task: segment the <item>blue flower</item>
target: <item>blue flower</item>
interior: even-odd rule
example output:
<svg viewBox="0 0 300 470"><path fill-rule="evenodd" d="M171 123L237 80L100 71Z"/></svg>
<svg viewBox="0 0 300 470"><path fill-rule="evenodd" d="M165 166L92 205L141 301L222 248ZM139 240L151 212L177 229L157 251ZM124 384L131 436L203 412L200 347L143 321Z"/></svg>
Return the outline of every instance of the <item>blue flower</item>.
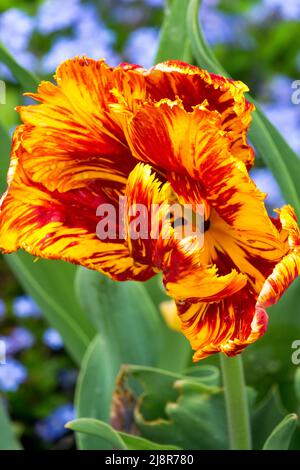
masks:
<svg viewBox="0 0 300 470"><path fill-rule="evenodd" d="M275 127L279 128L278 129L289 144L294 150L296 152L300 155L300 142L299 138L300 122L300 107L290 104L286 105L279 103L274 103L270 104L264 105L262 107L268 117Z"/></svg>
<svg viewBox="0 0 300 470"><path fill-rule="evenodd" d="M275 75L272 79L268 86L268 92L270 100L274 103L280 103L284 105L292 105L291 99L293 91L292 85L293 81L290 77L283 75Z"/></svg>
<svg viewBox="0 0 300 470"><path fill-rule="evenodd" d="M8 49L13 52L22 51L27 48L35 25L34 19L21 10L16 8L12 8L7 10L0 15L0 41L3 42Z"/></svg>
<svg viewBox="0 0 300 470"><path fill-rule="evenodd" d="M295 20L300 20L300 0L262 0L262 7L270 13L270 14L278 12L284 19Z"/></svg>
<svg viewBox="0 0 300 470"><path fill-rule="evenodd" d="M20 64L25 67L32 70L36 65L36 59L34 55L27 50L31 36L35 27L35 20L24 12L16 8L10 8L0 15L0 40ZM5 66L1 66L1 75L5 78L11 79L11 74Z"/></svg>
<svg viewBox="0 0 300 470"><path fill-rule="evenodd" d="M0 390L6 392L13 392L17 391L19 387L27 378L27 369L18 361L14 359L9 358L6 363L7 364L0 365Z"/></svg>
<svg viewBox="0 0 300 470"><path fill-rule="evenodd" d="M44 441L48 442L52 442L57 440L65 435L67 431L64 426L69 421L73 420L75 417L75 412L73 404L69 403L59 407L55 409L53 413L43 420L37 423L35 428L37 433Z"/></svg>
<svg viewBox="0 0 300 470"><path fill-rule="evenodd" d="M159 39L159 30L153 27L143 27L136 30L130 35L125 47L125 55L129 62L140 65L146 68L150 68L154 63L155 58L157 51Z"/></svg>
<svg viewBox="0 0 300 470"><path fill-rule="evenodd" d="M44 333L43 338L44 344L50 348L51 349L55 351L62 349L64 345L63 342L62 338L58 331L52 328L48 328Z"/></svg>
<svg viewBox="0 0 300 470"><path fill-rule="evenodd" d="M27 329L23 327L16 327L11 333L10 335L5 337L1 335L0 339L5 342L6 348L6 352L9 356L17 353L24 349L28 349L32 347L35 341L34 337L31 332Z"/></svg>
<svg viewBox="0 0 300 470"><path fill-rule="evenodd" d="M267 197L265 201L266 207L270 215L274 216L275 215L273 211L274 209L279 208L285 205L285 201L282 195L281 190L276 180L271 171L267 168L253 168L250 173L251 178L253 179L257 186L262 192L267 193Z"/></svg>
<svg viewBox="0 0 300 470"><path fill-rule="evenodd" d="M58 379L60 386L64 389L69 389L73 388L76 382L78 375L78 371L75 369L61 369L58 375Z"/></svg>
<svg viewBox="0 0 300 470"><path fill-rule="evenodd" d="M113 47L115 36L113 32L106 28L100 19L95 8L91 5L86 5L81 11L80 16L74 26L74 31L72 36L64 36L60 37L55 40L51 49L44 57L42 61L42 68L45 73L53 72L60 63L72 57L85 55L89 57L97 59L101 58L105 58L110 65L114 66L120 61L119 56L114 52Z"/></svg>
<svg viewBox="0 0 300 470"><path fill-rule="evenodd" d="M37 20L38 28L41 33L46 35L57 31L65 29L74 25L74 23L80 19L82 11L84 7L81 4L80 0L63 0L63 6L61 0L46 0L39 8L37 16Z"/></svg>
<svg viewBox="0 0 300 470"><path fill-rule="evenodd" d="M26 295L22 295L17 297L16 297L13 302L13 311L15 315L19 318L27 318L31 317L33 318L37 318L41 317L42 314L40 309L32 298Z"/></svg>
<svg viewBox="0 0 300 470"><path fill-rule="evenodd" d="M3 299L0 299L0 320L5 316L6 310L6 305Z"/></svg>
<svg viewBox="0 0 300 470"><path fill-rule="evenodd" d="M163 7L165 5L165 1L167 0L145 0L145 4L148 6L153 7ZM123 3L128 4L133 3L137 0L121 0Z"/></svg>
<svg viewBox="0 0 300 470"><path fill-rule="evenodd" d="M246 23L242 16L232 15L217 10L218 0L207 0L202 3L199 15L205 37L211 45L230 43L243 43L243 45L247 45L249 41L245 33L245 25Z"/></svg>

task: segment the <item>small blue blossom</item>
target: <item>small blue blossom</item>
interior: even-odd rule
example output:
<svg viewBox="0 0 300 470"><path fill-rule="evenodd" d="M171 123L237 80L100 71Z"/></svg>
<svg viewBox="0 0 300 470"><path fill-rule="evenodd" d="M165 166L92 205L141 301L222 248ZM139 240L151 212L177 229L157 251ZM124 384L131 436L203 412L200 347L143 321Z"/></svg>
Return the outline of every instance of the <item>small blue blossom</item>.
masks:
<svg viewBox="0 0 300 470"><path fill-rule="evenodd" d="M62 349L64 345L63 342L62 338L58 331L52 328L48 328L44 333L43 338L44 344L50 348L51 349L55 351Z"/></svg>
<svg viewBox="0 0 300 470"><path fill-rule="evenodd" d="M15 315L19 318L40 318L42 314L40 309L32 298L26 295L22 295L17 297L16 297L13 302L13 311Z"/></svg>
<svg viewBox="0 0 300 470"><path fill-rule="evenodd" d="M24 12L16 8L11 8L0 14L0 40L19 63L25 67L32 70L36 65L36 59L34 55L27 50L35 25L35 20ZM11 79L13 77L7 68L1 64L1 75L5 78Z"/></svg>
<svg viewBox="0 0 300 470"><path fill-rule="evenodd" d="M278 14L282 16L282 18L290 20L300 20L300 0L262 0L262 6L265 10L269 11L270 14L278 12Z"/></svg>
<svg viewBox="0 0 300 470"><path fill-rule="evenodd" d="M73 388L76 382L78 375L78 371L75 369L63 369L59 372L58 376L58 380L60 385L63 389L69 389Z"/></svg>
<svg viewBox="0 0 300 470"><path fill-rule="evenodd" d="M37 423L35 428L37 433L44 441L49 442L53 442L65 435L67 431L65 427L64 427L67 422L73 420L75 417L75 413L74 406L70 403L59 407L55 409L53 413L43 420Z"/></svg>
<svg viewBox="0 0 300 470"><path fill-rule="evenodd" d="M45 35L61 30L65 29L74 25L74 23L80 19L82 11L84 7L81 4L80 0L63 0L63 6L61 0L46 0L39 8L37 16L37 20L38 28L41 33Z"/></svg>
<svg viewBox="0 0 300 470"><path fill-rule="evenodd" d="M300 155L300 142L299 138L300 120L300 112L299 106L291 105L284 105L280 103L271 104L263 105L263 109L269 119L273 124L281 133L285 139L294 150L296 152Z"/></svg>
<svg viewBox="0 0 300 470"><path fill-rule="evenodd" d="M165 3L166 0L145 0L145 3L149 6L155 8L159 8L164 7Z"/></svg>
<svg viewBox="0 0 300 470"><path fill-rule="evenodd" d="M6 310L6 305L3 299L0 299L0 320L5 316Z"/></svg>
<svg viewBox="0 0 300 470"><path fill-rule="evenodd" d="M205 38L210 45L222 44L241 43L246 46L249 42L248 38L245 35L245 27L246 23L243 17L236 15L231 15L217 10L218 0L207 0L202 3L199 15Z"/></svg>
<svg viewBox="0 0 300 470"><path fill-rule="evenodd" d="M133 26L140 23L145 21L145 13L146 15L145 9L140 6L136 5L137 6L131 5L133 6L127 5L118 5L112 10L113 17L115 21L120 23Z"/></svg>
<svg viewBox="0 0 300 470"><path fill-rule="evenodd" d="M6 346L6 352L9 356L17 353L24 349L28 349L32 347L35 341L34 337L31 332L27 329L23 327L16 327L9 336L1 336L0 339L5 342Z"/></svg>
<svg viewBox="0 0 300 470"><path fill-rule="evenodd" d="M281 207L286 204L282 195L281 190L276 180L271 171L267 168L254 168L250 174L251 178L253 179L257 186L262 192L267 193L267 197L265 201L266 207L270 215L275 216L273 210Z"/></svg>
<svg viewBox="0 0 300 470"><path fill-rule="evenodd" d="M27 378L27 369L18 361L11 358L7 358L6 364L0 365L0 390L4 392L13 392L17 391L19 387Z"/></svg>
<svg viewBox="0 0 300 470"><path fill-rule="evenodd" d="M153 66L158 47L159 37L159 32L157 28L151 27L143 27L136 30L130 35L125 48L125 55L128 61L132 63L140 65L146 68Z"/></svg>
<svg viewBox="0 0 300 470"><path fill-rule="evenodd" d="M165 0L145 0L144 2L147 6L154 7L163 7L165 4ZM129 4L133 3L137 0L120 0L123 2L121 3Z"/></svg>
<svg viewBox="0 0 300 470"><path fill-rule="evenodd" d="M44 57L42 61L42 70L47 73L53 72L60 63L72 57L85 55L96 59L105 58L108 63L113 66L120 62L119 56L114 52L113 47L115 36L113 32L106 28L99 17L95 8L91 5L87 5L82 10L77 22L74 25L74 34L71 36L63 36L56 39L53 44L51 49Z"/></svg>
<svg viewBox="0 0 300 470"><path fill-rule="evenodd" d="M292 104L291 99L293 91L292 85L293 81L291 78L283 75L275 75L268 86L269 98L274 103L280 103L286 105Z"/></svg>
<svg viewBox="0 0 300 470"><path fill-rule="evenodd" d="M25 50L28 45L35 25L34 19L21 10L16 8L12 8L3 12L0 16L0 41L4 43L7 48L12 52Z"/></svg>

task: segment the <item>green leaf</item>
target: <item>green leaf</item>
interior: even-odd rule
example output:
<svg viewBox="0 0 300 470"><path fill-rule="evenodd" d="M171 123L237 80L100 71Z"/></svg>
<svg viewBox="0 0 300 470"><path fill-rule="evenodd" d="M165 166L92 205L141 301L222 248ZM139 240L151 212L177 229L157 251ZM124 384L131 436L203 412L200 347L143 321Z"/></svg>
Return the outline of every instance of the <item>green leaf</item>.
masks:
<svg viewBox="0 0 300 470"><path fill-rule="evenodd" d="M129 451L130 450L180 450L180 448L176 446L168 445L161 445L154 442L141 437L136 436L121 432L119 432L119 436L122 437L122 438L126 445Z"/></svg>
<svg viewBox="0 0 300 470"><path fill-rule="evenodd" d="M157 363L161 346L161 321L143 285L138 283L130 282L118 283L99 273L79 268L76 277L76 289L82 306L88 317L100 333L89 348L82 365L76 393L76 405L78 418L90 417L108 421L115 381L122 364L127 363L153 365ZM79 448L84 449L103 449L103 442L83 438L79 438Z"/></svg>
<svg viewBox="0 0 300 470"><path fill-rule="evenodd" d="M192 363L192 350L189 342L181 332L174 331L167 326L164 320L162 319L160 328L162 339L162 345L159 360L157 364L158 368L176 372L181 372ZM168 301L171 299L166 294L162 281L162 276L160 275L155 276L145 283L144 284L150 297L158 312L160 308L160 303L164 301Z"/></svg>
<svg viewBox="0 0 300 470"><path fill-rule="evenodd" d="M290 147L280 134L261 111L259 106L255 103L257 110L252 114L253 119L250 131L250 138L255 147L259 152L266 164L272 171L279 185L286 200L293 205L300 217L300 162L298 156ZM198 21L198 14L201 0L191 0L188 10L187 19L188 28L193 54L196 59L199 66L205 68L211 72L217 73L225 76L229 76L217 60L212 51L206 42ZM249 101L255 102L250 96Z"/></svg>
<svg viewBox="0 0 300 470"><path fill-rule="evenodd" d="M2 402L1 397L0 398L0 450L21 450L21 445L17 440L12 429L12 427ZM0 365L0 367L5 367L5 365Z"/></svg>
<svg viewBox="0 0 300 470"><path fill-rule="evenodd" d="M76 289L82 306L91 321L109 344L110 349L117 352L121 363L156 365L161 345L161 337L160 332L161 320L142 283L132 282L114 282L106 276L83 268L79 268L76 279Z"/></svg>
<svg viewBox="0 0 300 470"><path fill-rule="evenodd" d="M110 426L108 424L95 419L89 418L81 418L67 423L65 427L74 431L84 433L101 439L102 440L106 441L109 447L113 446L115 448L119 450L127 450L127 447L123 440L115 430Z"/></svg>
<svg viewBox="0 0 300 470"><path fill-rule="evenodd" d="M282 420L286 414L286 411L283 406L281 400L278 389L277 387L273 387L269 392L263 399L255 408L252 413L251 419L251 423L253 447L256 450L262 449L264 443L278 422Z"/></svg>
<svg viewBox="0 0 300 470"><path fill-rule="evenodd" d="M263 447L263 450L288 450L292 437L297 425L298 418L296 414L290 414L285 417L276 427L268 438Z"/></svg>
<svg viewBox="0 0 300 470"><path fill-rule="evenodd" d="M159 46L156 58L156 63L173 59L181 60L189 62L191 58L190 47L187 30L187 25L184 19L186 15L189 2L189 0L173 0L172 2L167 4L165 10L165 18L162 26Z"/></svg>
<svg viewBox="0 0 300 470"><path fill-rule="evenodd" d="M53 327L58 330L62 337L66 347L73 359L79 364L84 354L87 347L94 336L96 331L80 307L76 299L74 289L75 267L68 263L61 261L38 260L36 263L33 257L23 252L11 254L4 257L26 292L34 298L42 310L46 318Z"/></svg>
<svg viewBox="0 0 300 470"><path fill-rule="evenodd" d="M0 63L4 64L8 67L15 78L24 90L29 92L31 91L35 91L38 85L39 81L37 77L22 67L7 50L1 42L0 45Z"/></svg>
<svg viewBox="0 0 300 470"><path fill-rule="evenodd" d="M107 442L110 446L120 450L178 450L179 448L175 446L160 445L156 443L137 436L132 435L122 432L117 432L105 422L89 418L81 418L67 423L66 427L74 431L87 434L98 437L100 439Z"/></svg>
<svg viewBox="0 0 300 470"><path fill-rule="evenodd" d="M76 388L75 403L78 418L96 418L105 421L109 421L110 411L112 401L112 397L115 386L115 380L120 366L120 362L114 351L109 346L104 339L98 334L88 348L83 360ZM94 450L107 449L107 440L83 435L77 437L78 448L84 450Z"/></svg>
<svg viewBox="0 0 300 470"><path fill-rule="evenodd" d="M204 366L206 371L200 372L201 365L198 369L199 377L195 376L190 377L148 367L128 366L123 369L119 383L123 384L124 390L127 383L132 383L133 378L143 385L143 392L139 397L135 411L135 421L143 436L154 441L158 442L162 445L172 444L184 449L224 449L228 448L225 407L223 391L217 386L209 384L215 383L217 371L212 366L209 370Z"/></svg>
<svg viewBox="0 0 300 470"><path fill-rule="evenodd" d="M299 316L300 310L299 306L300 284L300 279L296 279L289 289L276 305L272 306L268 311L270 318L267 333L252 347L247 348L243 355L248 383L255 383L260 389L260 393L264 393L268 389L276 382L281 385L280 390L289 383L291 388L293 388L293 378L295 367L291 360L293 352L292 345L295 339L295 332L299 331ZM291 411L295 411L294 405L291 401L293 392L288 391L283 397L286 408Z"/></svg>

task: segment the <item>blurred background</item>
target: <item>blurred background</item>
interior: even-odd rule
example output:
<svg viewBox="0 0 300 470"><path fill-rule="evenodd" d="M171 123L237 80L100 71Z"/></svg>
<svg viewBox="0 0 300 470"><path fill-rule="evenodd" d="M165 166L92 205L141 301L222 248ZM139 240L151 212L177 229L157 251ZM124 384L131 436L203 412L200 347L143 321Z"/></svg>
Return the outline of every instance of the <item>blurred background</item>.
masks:
<svg viewBox="0 0 300 470"><path fill-rule="evenodd" d="M150 67L154 62L159 36L159 29L163 16L164 0L44 0L1 0L0 13L0 39L20 64L45 79L50 79L61 61L77 55L86 55L93 58L105 58L111 66L126 61ZM7 351L7 366L0 368L0 395L4 397L24 446L37 449L69 449L74 446L73 437L64 433L63 423L73 418L74 412L72 404L75 384L78 371L66 353L59 333L48 326L42 312L30 297L26 296L2 259L0 265L0 339L5 340ZM233 77L247 83L252 93L261 103L270 120L277 126L294 150L300 154L300 106L291 104L292 82L300 78L300 57L299 42L300 20L300 0L203 0L201 19L207 39L214 49L219 59ZM0 79L5 81L7 89L6 104L0 106L0 122L12 133L18 122L18 116L14 109L16 105L26 102L7 68L0 63ZM259 187L269 194L267 201L269 207L279 207L284 202L274 179L257 154L257 162L252 174ZM267 367L272 371L276 365L271 360Z"/></svg>

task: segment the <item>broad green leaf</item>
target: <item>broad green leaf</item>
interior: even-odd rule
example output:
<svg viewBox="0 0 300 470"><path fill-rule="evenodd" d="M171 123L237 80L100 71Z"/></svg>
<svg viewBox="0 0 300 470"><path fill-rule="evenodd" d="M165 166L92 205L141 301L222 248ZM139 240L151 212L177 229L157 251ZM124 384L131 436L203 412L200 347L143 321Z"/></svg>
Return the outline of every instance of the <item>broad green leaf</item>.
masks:
<svg viewBox="0 0 300 470"><path fill-rule="evenodd" d="M264 160L267 166L269 166L280 186L286 201L292 204L300 217L300 161L297 155L290 147L281 135L269 121L261 110L257 103L255 103L257 109L253 114L253 119L249 135L252 142ZM220 65L209 46L207 45L198 21L198 14L201 0L191 0L188 11L187 20L188 28L193 54L199 66L205 68L211 72L217 73L228 76L224 68ZM250 101L255 102L250 97Z"/></svg>
<svg viewBox="0 0 300 470"><path fill-rule="evenodd" d="M73 265L60 261L39 260L34 263L34 258L26 253L20 252L8 255L4 257L26 292L34 298L42 310L46 318L53 327L58 330L62 337L66 347L74 360L79 364L90 341L94 336L96 331L81 308L76 299L74 288L75 269Z"/></svg>
<svg viewBox="0 0 300 470"><path fill-rule="evenodd" d="M252 408L251 424L253 448L256 450L262 449L263 445L267 438L272 432L272 430L276 427L277 423L281 421L287 413L282 404L278 389L274 386L258 405L254 408Z"/></svg>
<svg viewBox="0 0 300 470"><path fill-rule="evenodd" d="M105 421L109 421L110 411L116 376L120 366L120 362L115 351L111 349L104 338L98 335L91 343L87 350L83 360L76 388L75 403L78 418L96 418ZM77 437L78 448L84 450L94 450L107 449L107 441L94 436L87 436L82 434Z"/></svg>
<svg viewBox="0 0 300 470"><path fill-rule="evenodd" d="M132 282L117 283L98 273L79 268L76 277L76 289L82 306L88 317L97 329L100 335L92 344L88 350L83 362L76 393L77 418L90 417L108 421L115 381L118 373L122 365L127 363L153 365L157 363L161 344L161 321L143 285ZM79 438L79 445L81 449L103 449L103 442L83 438Z"/></svg>
<svg viewBox="0 0 300 470"><path fill-rule="evenodd" d="M66 427L79 433L83 433L95 436L106 442L110 446L122 450L178 450L179 448L175 446L160 445L154 442L150 441L138 436L132 435L122 432L115 431L113 428L106 423L98 420L85 418L81 418L67 423Z"/></svg>
<svg viewBox="0 0 300 470"><path fill-rule="evenodd" d="M191 58L190 47L187 31L187 25L184 19L186 15L189 2L189 0L174 0L168 3L165 8L165 18L162 26L159 46L156 58L156 63L173 59L183 60L188 62Z"/></svg>
<svg viewBox="0 0 300 470"><path fill-rule="evenodd" d="M290 414L285 417L276 427L268 438L263 447L263 450L288 450L293 434L296 428L297 424L298 417L294 414Z"/></svg>
<svg viewBox="0 0 300 470"><path fill-rule="evenodd" d="M166 325L165 321L161 321L161 325L160 327L162 338L162 346L159 359L157 366L158 368L176 372L183 372L181 371L192 364L192 350L189 342L181 332L177 332L172 330ZM171 298L167 296L162 282L162 276L160 275L155 276L148 281L144 283L148 293L158 312L160 309L160 303L164 301L169 301Z"/></svg>
<svg viewBox="0 0 300 470"><path fill-rule="evenodd" d="M265 393L272 385L275 382L279 383L283 402L286 408L290 411L296 411L294 399L291 401L293 394L293 379L295 366L292 362L292 355L294 351L292 347L293 342L299 337L300 329L299 320L300 308L299 304L300 286L300 279L296 279L289 289L276 305L272 306L268 311L270 319L267 332L260 340L246 350L243 354L247 379L250 384L257 384L261 393ZM284 389L288 385L292 390L292 392L288 391L283 394Z"/></svg>
<svg viewBox="0 0 300 470"><path fill-rule="evenodd" d="M39 82L38 78L33 74L21 66L8 51L1 42L0 45L0 62L6 65L14 76L25 92L35 91Z"/></svg>
<svg viewBox="0 0 300 470"><path fill-rule="evenodd" d="M130 450L180 450L180 448L176 446L168 445L164 445L158 444L154 442L141 437L136 436L129 434L121 432L119 432L119 436L122 438L126 445L129 451Z"/></svg>
<svg viewBox="0 0 300 470"><path fill-rule="evenodd" d="M65 427L74 431L84 433L98 438L102 440L107 442L108 447L114 446L113 447L119 450L127 450L127 447L123 440L115 430L110 426L108 424L95 419L89 418L81 418L67 423Z"/></svg>
<svg viewBox="0 0 300 470"><path fill-rule="evenodd" d="M139 398L135 412L135 421L143 436L161 444L172 444L184 449L227 449L228 445L224 396L222 390L216 386L207 384L208 376L208 370L203 374L204 380L196 376L190 377L152 368L133 366L123 367L123 387L126 387L127 379L134 379L143 385L143 393ZM211 367L211 375L215 377L216 371Z"/></svg>
<svg viewBox="0 0 300 470"><path fill-rule="evenodd" d="M10 422L5 409L2 402L1 397L0 398L0 450L21 450L21 445L17 440L15 436ZM0 365L0 367L5 367L5 365Z"/></svg>
<svg viewBox="0 0 300 470"><path fill-rule="evenodd" d="M160 332L161 320L142 283L130 282L116 282L101 274L79 267L76 279L76 288L81 305L94 325L109 344L111 349L117 352L120 359L120 364L125 363L156 365L161 347L161 337Z"/></svg>

